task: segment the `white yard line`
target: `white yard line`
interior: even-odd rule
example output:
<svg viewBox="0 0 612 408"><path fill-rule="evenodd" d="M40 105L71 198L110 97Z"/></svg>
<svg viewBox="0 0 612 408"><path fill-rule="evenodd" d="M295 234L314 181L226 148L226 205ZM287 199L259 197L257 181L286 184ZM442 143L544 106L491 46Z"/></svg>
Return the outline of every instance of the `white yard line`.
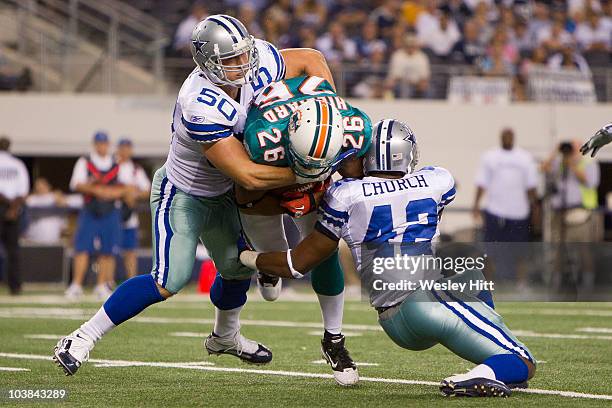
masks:
<svg viewBox="0 0 612 408"><path fill-rule="evenodd" d="M577 334L546 333L541 333L525 330L512 330L513 334L520 337L534 337L554 339L568 339L591 340L612 340L612 336L587 335Z"/></svg>
<svg viewBox="0 0 612 408"><path fill-rule="evenodd" d="M313 378L332 379L333 375L329 374L273 370L252 369L217 367L194 365L187 363L151 362L116 360L90 359L90 362L103 365L109 367L114 364L129 364L134 366L187 369L216 372L237 373L244 373L292 377ZM550 390L540 389L518 389L514 391L536 394L554 395L571 398L582 398L612 401L612 395L583 393L571 391ZM372 382L413 385L439 386L438 382L415 380L385 378L369 377L361 377L360 380L366 382ZM28 354L6 353L0 353L0 357L12 359L39 360L43 360L52 361L50 356Z"/></svg>
<svg viewBox="0 0 612 408"><path fill-rule="evenodd" d="M589 327L585 327L583 328L579 328L575 330L579 332L596 333L608 333L612 334L612 328L599 328Z"/></svg>
<svg viewBox="0 0 612 408"><path fill-rule="evenodd" d="M64 335L44 334L27 334L23 336L25 337L24 338L40 340L58 340Z"/></svg>
<svg viewBox="0 0 612 408"><path fill-rule="evenodd" d="M354 362L359 366L379 366L379 364L378 363L360 362ZM311 364L322 365L328 364L327 363L327 361L323 359L319 359L321 360L315 360L311 362Z"/></svg>
<svg viewBox="0 0 612 408"><path fill-rule="evenodd" d="M1 367L0 365L0 371L20 372L26 372L31 370L26 368L10 367Z"/></svg>

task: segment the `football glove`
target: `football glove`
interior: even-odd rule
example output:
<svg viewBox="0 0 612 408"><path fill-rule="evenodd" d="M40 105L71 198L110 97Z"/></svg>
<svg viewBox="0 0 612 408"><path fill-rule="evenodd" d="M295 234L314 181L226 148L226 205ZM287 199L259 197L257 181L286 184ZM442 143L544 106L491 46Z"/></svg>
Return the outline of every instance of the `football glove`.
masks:
<svg viewBox="0 0 612 408"><path fill-rule="evenodd" d="M599 150L605 145L612 142L612 123L609 123L601 129L592 137L580 148L580 152L585 155L591 151L591 157L594 157Z"/></svg>

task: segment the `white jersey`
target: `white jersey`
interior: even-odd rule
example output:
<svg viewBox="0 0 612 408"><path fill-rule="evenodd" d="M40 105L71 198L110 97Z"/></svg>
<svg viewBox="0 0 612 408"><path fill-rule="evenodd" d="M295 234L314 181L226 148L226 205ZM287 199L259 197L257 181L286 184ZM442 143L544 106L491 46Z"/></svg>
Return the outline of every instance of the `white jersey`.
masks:
<svg viewBox="0 0 612 408"><path fill-rule="evenodd" d="M439 167L426 167L399 179L389 179L374 177L365 177L361 179L345 179L337 182L327 190L318 211L318 220L315 228L320 232L335 240L343 238L351 249L358 272L361 268L361 254L360 247L361 243L408 242L408 243L433 241L439 234L438 224L441 210L454 199L455 193L454 179L446 169Z"/></svg>
<svg viewBox="0 0 612 408"><path fill-rule="evenodd" d="M285 75L285 66L283 58L279 51L271 44L262 40L255 40L260 62L257 79L239 90L239 102L231 98L220 88L207 79L199 68L194 69L184 82L179 92L173 115L171 148L165 165L169 181L183 192L199 196L211 197L220 195L230 190L233 184L232 180L212 165L202 153L202 144L215 142L228 137L240 137L244 127L248 110L252 102L270 83L283 79Z"/></svg>

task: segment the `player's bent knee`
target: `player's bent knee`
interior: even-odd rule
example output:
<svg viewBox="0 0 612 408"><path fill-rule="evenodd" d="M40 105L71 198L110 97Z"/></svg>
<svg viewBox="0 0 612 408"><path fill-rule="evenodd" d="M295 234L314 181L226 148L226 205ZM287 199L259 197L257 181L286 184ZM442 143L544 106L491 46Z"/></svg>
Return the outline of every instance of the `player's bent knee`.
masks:
<svg viewBox="0 0 612 408"><path fill-rule="evenodd" d="M165 299L167 299L173 296L174 294L161 286L160 284L156 282L156 286L161 296Z"/></svg>
<svg viewBox="0 0 612 408"><path fill-rule="evenodd" d="M527 359L523 357L520 358L523 360L526 365L528 369L528 379L532 379L535 374L536 370L536 365Z"/></svg>

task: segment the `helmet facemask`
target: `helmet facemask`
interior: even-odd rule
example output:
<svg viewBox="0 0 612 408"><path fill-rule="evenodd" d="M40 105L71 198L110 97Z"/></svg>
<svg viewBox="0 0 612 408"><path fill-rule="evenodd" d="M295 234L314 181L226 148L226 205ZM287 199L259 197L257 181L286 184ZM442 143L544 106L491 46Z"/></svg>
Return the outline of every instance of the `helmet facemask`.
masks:
<svg viewBox="0 0 612 408"><path fill-rule="evenodd" d="M259 54L254 42L254 38L251 36L244 39L236 45L233 52L221 55L216 49L214 55L204 62L204 67L199 66L212 81L218 84L241 87L250 83L257 77L259 66ZM248 59L244 64L236 65L225 65L222 61L242 55L247 54ZM227 75L229 73L241 73L242 76L234 80L230 80Z"/></svg>

